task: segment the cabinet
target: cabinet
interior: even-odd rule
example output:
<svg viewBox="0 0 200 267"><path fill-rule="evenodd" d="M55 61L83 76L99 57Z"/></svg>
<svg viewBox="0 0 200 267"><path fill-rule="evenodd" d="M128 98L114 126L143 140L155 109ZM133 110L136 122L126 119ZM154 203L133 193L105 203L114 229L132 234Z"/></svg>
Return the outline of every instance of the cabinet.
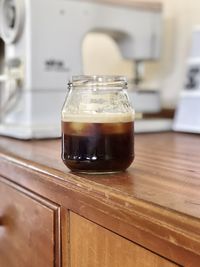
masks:
<svg viewBox="0 0 200 267"><path fill-rule="evenodd" d="M143 267L141 266L150 267L174 267L179 265L174 264L163 258L151 252L146 249L141 247L114 233L103 228L98 225L91 222L74 213L70 213L70 247L71 263L71 267L112 267L120 267L124 266L129 267Z"/></svg>
<svg viewBox="0 0 200 267"><path fill-rule="evenodd" d="M61 239L59 237L60 230L58 226L60 225L59 206L48 201L40 197L1 178L0 187L0 196L1 200L0 207L1 224L0 229L0 267L52 267L56 266L87 267L111 267L109 266L119 267L123 266L130 267L134 266L137 267L143 266L150 267L173 267L178 266L165 259L130 241L72 212L69 213L69 224L62 228L68 230L62 232L63 240L67 241L67 236L69 236L69 243L63 243L64 248L63 252L69 250L70 257L62 266L60 257L61 253ZM62 221L63 224L68 222Z"/></svg>
<svg viewBox="0 0 200 267"><path fill-rule="evenodd" d="M54 230L58 219L58 213L59 207L33 194L28 191L18 187L13 184L9 185L1 181L0 184L0 241L0 267L51 267L55 266L55 263L59 261L59 253L56 252L58 234L60 234Z"/></svg>

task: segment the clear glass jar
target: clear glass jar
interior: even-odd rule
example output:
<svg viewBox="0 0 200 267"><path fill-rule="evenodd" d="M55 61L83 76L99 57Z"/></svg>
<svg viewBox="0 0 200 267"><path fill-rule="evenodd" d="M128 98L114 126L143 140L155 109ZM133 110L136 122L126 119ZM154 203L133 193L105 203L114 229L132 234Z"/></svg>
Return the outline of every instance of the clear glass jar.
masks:
<svg viewBox="0 0 200 267"><path fill-rule="evenodd" d="M130 104L126 91L127 87L127 82L125 77L117 76L74 76L69 84L69 92L64 104L62 111L62 159L68 168L73 171L92 173L102 173L124 171L130 166L134 159L134 111Z"/></svg>

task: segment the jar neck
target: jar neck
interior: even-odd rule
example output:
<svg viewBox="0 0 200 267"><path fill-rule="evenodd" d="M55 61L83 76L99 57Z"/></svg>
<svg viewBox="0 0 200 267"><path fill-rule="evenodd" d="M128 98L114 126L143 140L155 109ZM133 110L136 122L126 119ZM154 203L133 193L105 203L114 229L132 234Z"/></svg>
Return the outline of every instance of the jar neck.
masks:
<svg viewBox="0 0 200 267"><path fill-rule="evenodd" d="M72 77L72 81L69 81L68 85L69 89L73 88L74 89L85 89L104 90L118 90L127 89L127 80L125 77L121 76L89 76L83 75L81 76L74 76Z"/></svg>

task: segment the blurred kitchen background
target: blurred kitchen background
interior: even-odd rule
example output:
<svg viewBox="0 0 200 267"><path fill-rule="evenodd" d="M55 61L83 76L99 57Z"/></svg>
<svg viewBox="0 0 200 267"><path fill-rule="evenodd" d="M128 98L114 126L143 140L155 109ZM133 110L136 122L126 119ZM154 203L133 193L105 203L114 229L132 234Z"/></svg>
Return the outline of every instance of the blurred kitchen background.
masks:
<svg viewBox="0 0 200 267"><path fill-rule="evenodd" d="M154 89L160 87L163 107L168 108L175 108L186 78L186 63L191 47L193 28L200 23L200 1L196 0L160 0L159 2L163 4L163 26L161 52L160 61L145 63L145 75L143 84L147 90L152 88ZM86 38L83 47L84 54L85 71L88 73L107 73L112 72L116 74L121 73L132 79L134 72L133 73L134 63L131 61L127 61L123 59L117 46L109 37L101 34L89 34ZM148 0L144 2L155 3L153 0ZM119 0L115 2L120 2Z"/></svg>
<svg viewBox="0 0 200 267"><path fill-rule="evenodd" d="M0 134L26 139L33 138L58 137L60 133L60 108L66 94L67 80L71 74L104 75L123 75L128 77L130 97L137 112L136 132L152 132L173 130L200 133L200 48L200 0L162 0L158 1L150 0L126 0L72 1L22 0L0 0L0 41ZM110 35L112 30L123 37L124 41L116 43ZM93 26L102 29L109 34L93 32ZM82 41L82 33L89 32ZM102 12L103 18L99 17L98 10ZM122 25L126 17L125 29Z"/></svg>

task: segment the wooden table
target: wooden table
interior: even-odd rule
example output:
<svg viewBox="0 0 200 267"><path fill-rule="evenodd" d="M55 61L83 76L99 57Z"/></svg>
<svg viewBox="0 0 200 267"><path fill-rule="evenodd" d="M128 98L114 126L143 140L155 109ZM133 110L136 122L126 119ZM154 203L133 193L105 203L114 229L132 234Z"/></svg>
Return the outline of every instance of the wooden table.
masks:
<svg viewBox="0 0 200 267"><path fill-rule="evenodd" d="M134 163L127 172L109 175L93 175L73 174L65 167L60 158L60 140L30 141L19 141L7 138L0 137L0 267L27 266L39 267L52 266L92 266L126 266L200 266L200 136L195 135L172 133L163 133L161 134L150 134L136 135L136 158Z"/></svg>

